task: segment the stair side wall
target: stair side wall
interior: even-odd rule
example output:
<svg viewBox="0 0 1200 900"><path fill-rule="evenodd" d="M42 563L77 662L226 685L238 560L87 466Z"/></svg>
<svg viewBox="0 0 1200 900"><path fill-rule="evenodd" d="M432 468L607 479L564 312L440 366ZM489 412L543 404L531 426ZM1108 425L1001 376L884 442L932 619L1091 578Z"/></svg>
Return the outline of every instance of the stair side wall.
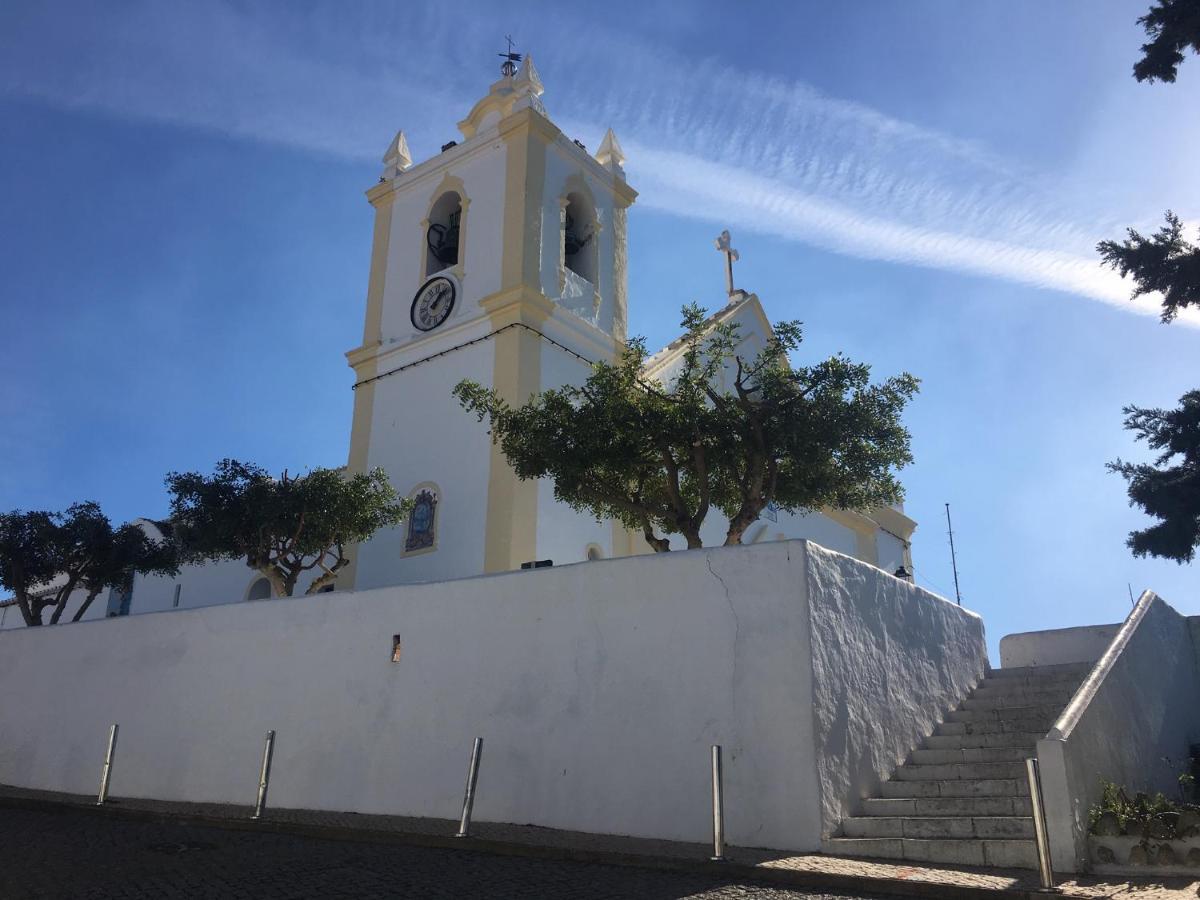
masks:
<svg viewBox="0 0 1200 900"><path fill-rule="evenodd" d="M988 665L983 620L976 614L909 583L837 553L809 543L806 569L813 670L813 724L823 837L834 835L843 819L860 811L862 800L877 793L880 785L984 675Z"/></svg>
<svg viewBox="0 0 1200 900"><path fill-rule="evenodd" d="M1085 871L1088 809L1100 799L1102 779L1123 785L1128 791L1159 791L1176 798L1179 774L1186 769L1189 744L1200 740L1200 675L1189 621L1155 594L1145 593L1113 641L1112 652L1106 652L1049 734L1037 744L1054 867L1063 871Z"/></svg>

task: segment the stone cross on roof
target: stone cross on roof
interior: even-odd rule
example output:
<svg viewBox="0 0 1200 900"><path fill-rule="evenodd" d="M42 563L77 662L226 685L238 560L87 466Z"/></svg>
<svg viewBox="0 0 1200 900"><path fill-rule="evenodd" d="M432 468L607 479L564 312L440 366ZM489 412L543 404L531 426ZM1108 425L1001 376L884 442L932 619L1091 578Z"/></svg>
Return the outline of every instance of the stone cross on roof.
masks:
<svg viewBox="0 0 1200 900"><path fill-rule="evenodd" d="M715 248L726 256L726 272L727 292L731 297L734 293L733 270L733 262L739 259L738 251L731 246L731 236L729 230L723 230L715 241Z"/></svg>

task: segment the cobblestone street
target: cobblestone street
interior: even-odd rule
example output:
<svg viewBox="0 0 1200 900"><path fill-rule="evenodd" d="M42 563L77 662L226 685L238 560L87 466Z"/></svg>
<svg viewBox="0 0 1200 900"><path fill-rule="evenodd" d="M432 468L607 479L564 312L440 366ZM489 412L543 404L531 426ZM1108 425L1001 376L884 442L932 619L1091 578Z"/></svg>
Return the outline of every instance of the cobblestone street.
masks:
<svg viewBox="0 0 1200 900"><path fill-rule="evenodd" d="M556 898L579 900L628 897L649 900L752 898L756 900L824 900L868 895L823 894L748 883L734 883L705 876L592 864L514 858L472 852L345 842L164 823L126 821L69 810L50 812L5 809L0 820L0 897L10 900L21 898L259 898Z"/></svg>

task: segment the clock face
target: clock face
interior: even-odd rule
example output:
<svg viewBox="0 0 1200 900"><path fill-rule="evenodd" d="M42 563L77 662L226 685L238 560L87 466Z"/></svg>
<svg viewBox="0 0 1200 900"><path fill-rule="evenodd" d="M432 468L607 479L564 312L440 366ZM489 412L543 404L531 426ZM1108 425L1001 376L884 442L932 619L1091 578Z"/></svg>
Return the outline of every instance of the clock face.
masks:
<svg viewBox="0 0 1200 900"><path fill-rule="evenodd" d="M418 291L412 303L411 318L413 324L419 331L430 331L445 322L452 310L456 294L454 283L446 277L435 277L426 282Z"/></svg>

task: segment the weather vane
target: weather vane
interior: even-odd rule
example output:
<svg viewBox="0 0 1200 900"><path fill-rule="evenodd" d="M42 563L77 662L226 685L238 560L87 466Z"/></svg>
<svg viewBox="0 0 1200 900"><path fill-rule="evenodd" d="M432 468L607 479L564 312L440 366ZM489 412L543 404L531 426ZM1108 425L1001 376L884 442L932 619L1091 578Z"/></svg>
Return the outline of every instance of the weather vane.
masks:
<svg viewBox="0 0 1200 900"><path fill-rule="evenodd" d="M501 72L504 77L513 77L517 71L517 65L522 59L522 54L513 52L514 42L510 35L505 35L508 46L508 51L497 54L505 59L501 67Z"/></svg>

